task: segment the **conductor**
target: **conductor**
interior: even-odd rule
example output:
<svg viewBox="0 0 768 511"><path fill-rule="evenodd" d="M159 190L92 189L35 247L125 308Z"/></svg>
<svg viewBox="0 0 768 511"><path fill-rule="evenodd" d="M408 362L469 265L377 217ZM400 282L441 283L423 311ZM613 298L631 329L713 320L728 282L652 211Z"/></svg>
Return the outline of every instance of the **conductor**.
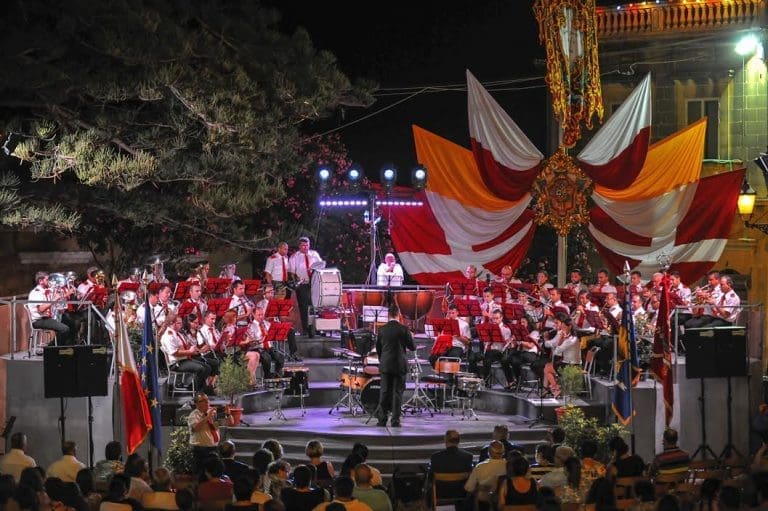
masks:
<svg viewBox="0 0 768 511"><path fill-rule="evenodd" d="M386 428L388 416L391 412L391 427L401 427L400 421L403 393L405 389L405 379L408 365L406 357L406 350L415 351L415 347L412 335L408 328L398 321L400 311L396 304L391 304L388 309L389 321L379 329L376 345L376 350L379 356L379 366L381 377L381 383L377 419L377 426Z"/></svg>

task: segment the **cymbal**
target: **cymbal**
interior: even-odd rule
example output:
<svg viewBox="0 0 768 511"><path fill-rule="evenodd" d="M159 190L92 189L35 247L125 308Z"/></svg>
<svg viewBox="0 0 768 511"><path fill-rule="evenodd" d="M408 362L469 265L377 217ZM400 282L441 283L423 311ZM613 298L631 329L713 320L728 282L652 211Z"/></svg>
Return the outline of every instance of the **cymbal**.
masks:
<svg viewBox="0 0 768 511"><path fill-rule="evenodd" d="M331 348L331 351L335 354L343 356L349 358L361 358L360 354L354 351L344 348Z"/></svg>
<svg viewBox="0 0 768 511"><path fill-rule="evenodd" d="M428 359L424 359L419 358L415 359L408 359L408 361L409 363L414 365L421 364L429 363L429 361Z"/></svg>
<svg viewBox="0 0 768 511"><path fill-rule="evenodd" d="M146 264L150 265L155 264L163 263L168 261L169 260L169 256L162 254L157 254L149 256L146 260Z"/></svg>

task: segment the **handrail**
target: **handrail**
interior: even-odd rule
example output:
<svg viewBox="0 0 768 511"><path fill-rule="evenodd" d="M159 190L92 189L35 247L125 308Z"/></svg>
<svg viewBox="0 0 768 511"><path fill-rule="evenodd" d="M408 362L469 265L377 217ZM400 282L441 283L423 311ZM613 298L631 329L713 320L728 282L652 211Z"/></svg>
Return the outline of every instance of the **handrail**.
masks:
<svg viewBox="0 0 768 511"><path fill-rule="evenodd" d="M599 7L596 9L597 31L599 39L621 38L633 35L646 35L677 32L706 31L760 27L766 23L766 0L709 0L705 1L690 0L670 2L662 4L649 3L645 5L638 3L627 5Z"/></svg>

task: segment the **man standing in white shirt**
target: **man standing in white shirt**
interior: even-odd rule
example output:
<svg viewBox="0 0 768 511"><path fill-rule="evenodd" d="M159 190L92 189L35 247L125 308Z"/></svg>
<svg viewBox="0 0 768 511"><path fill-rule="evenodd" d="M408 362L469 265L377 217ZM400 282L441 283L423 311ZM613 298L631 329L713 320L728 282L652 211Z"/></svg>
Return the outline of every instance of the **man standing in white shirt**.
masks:
<svg viewBox="0 0 768 511"><path fill-rule="evenodd" d="M64 441L62 444L62 457L50 465L47 471L48 478L55 477L60 479L64 482L76 482L77 473L83 468L85 468L85 464L80 461L76 458L77 448L75 441Z"/></svg>
<svg viewBox="0 0 768 511"><path fill-rule="evenodd" d="M0 473L5 474L9 474L13 476L16 483L18 483L21 472L28 467L35 467L36 463L34 459L26 454L27 438L25 434L21 432L17 432L12 435L10 440L11 450L0 459Z"/></svg>
<svg viewBox="0 0 768 511"><path fill-rule="evenodd" d="M306 237L301 237L298 241L298 251L293 254L289 260L288 270L290 274L296 282L296 292L303 333L311 338L314 336L314 328L310 328L308 324L308 310L311 303L311 279L313 270L324 263L318 252L310 249L310 240Z"/></svg>
<svg viewBox="0 0 768 511"><path fill-rule="evenodd" d="M274 288L276 293L285 293L285 298L290 298L290 293L286 287L289 277L289 261L287 256L288 250L288 244L282 241L277 244L275 253L268 257L265 267L264 276L266 283L271 284Z"/></svg>
<svg viewBox="0 0 768 511"><path fill-rule="evenodd" d="M209 399L207 395L201 392L195 396L195 408L189 415L187 419L190 437L189 443L192 447L194 469L196 474L200 472L206 458L216 452L220 439L218 424L216 422L216 407L209 407Z"/></svg>
<svg viewBox="0 0 768 511"><path fill-rule="evenodd" d="M404 278L404 273L401 265L397 263L394 254L388 253L384 256L384 261L379 266L377 270L377 286L397 287L402 286Z"/></svg>

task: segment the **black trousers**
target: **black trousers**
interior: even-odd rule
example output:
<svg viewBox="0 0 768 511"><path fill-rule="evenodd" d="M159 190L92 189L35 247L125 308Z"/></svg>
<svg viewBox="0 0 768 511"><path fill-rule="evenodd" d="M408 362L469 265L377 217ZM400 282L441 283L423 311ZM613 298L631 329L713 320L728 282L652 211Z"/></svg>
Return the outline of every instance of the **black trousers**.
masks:
<svg viewBox="0 0 768 511"><path fill-rule="evenodd" d="M41 318L31 323L34 328L54 331L56 335L56 344L59 346L71 344L72 337L70 327L63 323L52 318Z"/></svg>
<svg viewBox="0 0 768 511"><path fill-rule="evenodd" d="M258 350L261 357L260 362L262 365L265 378L274 377L281 377L285 359L283 355L274 348L269 348L268 350L262 349Z"/></svg>
<svg viewBox="0 0 768 511"><path fill-rule="evenodd" d="M205 361L200 358L193 359L183 359L178 361L171 369L175 371L193 373L195 380L195 387L196 391L202 391L205 386L206 380L211 374L211 368Z"/></svg>
<svg viewBox="0 0 768 511"><path fill-rule="evenodd" d="M305 283L297 286L295 290L298 304L302 327L302 332L312 338L313 334L309 329L308 320L308 309L311 303L311 288L309 283Z"/></svg>
<svg viewBox="0 0 768 511"><path fill-rule="evenodd" d="M381 382L379 402L379 413L377 419L381 422L386 422L388 416L391 414L391 419L393 423L399 422L402 410L402 399L405 388L405 374L395 373L381 373Z"/></svg>
<svg viewBox="0 0 768 511"><path fill-rule="evenodd" d="M608 376L610 373L613 356L613 336L606 336L604 335L589 341L588 347L599 346L600 350L595 356L595 364L597 372L598 373L603 376Z"/></svg>
<svg viewBox="0 0 768 511"><path fill-rule="evenodd" d="M198 446L194 445L196 446L192 446L193 456L193 470L196 475L201 475L203 471L204 463L207 459L209 457L217 454L217 447Z"/></svg>
<svg viewBox="0 0 768 511"><path fill-rule="evenodd" d="M502 364L509 367L511 373L516 380L521 379L522 365L529 364L532 370L540 379L541 373L537 371L535 362L539 361L539 357L536 353L513 350L506 352ZM539 370L544 369L542 365L539 369Z"/></svg>

